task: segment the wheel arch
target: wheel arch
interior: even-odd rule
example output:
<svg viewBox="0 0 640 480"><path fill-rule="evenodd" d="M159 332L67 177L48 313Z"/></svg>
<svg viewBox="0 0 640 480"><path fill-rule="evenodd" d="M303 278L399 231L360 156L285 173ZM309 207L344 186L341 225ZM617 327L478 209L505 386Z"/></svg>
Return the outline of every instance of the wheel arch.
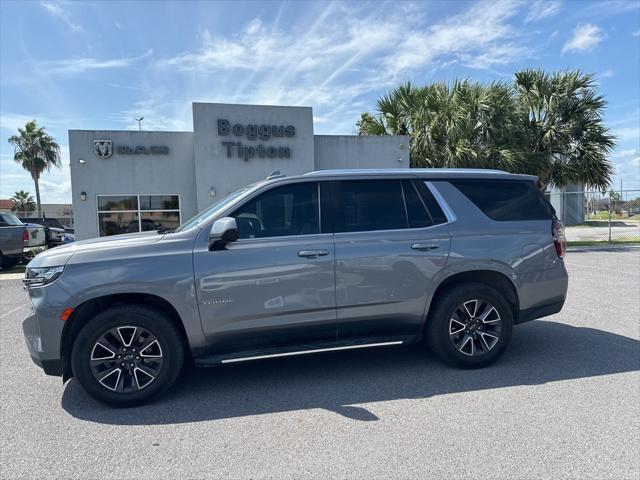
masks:
<svg viewBox="0 0 640 480"><path fill-rule="evenodd" d="M181 318L178 312L170 302L159 296L147 293L120 293L97 297L87 300L75 308L73 312L65 323L60 344L61 351L60 353L63 364L63 381L67 380L73 376L71 366L71 353L75 340L82 329L96 314L110 307L117 305L145 305L158 309L167 315L179 330L186 354L190 357L191 351L186 332Z"/></svg>
<svg viewBox="0 0 640 480"><path fill-rule="evenodd" d="M425 324L429 321L430 315L438 301L439 296L445 291L455 286L467 283L480 283L491 286L503 294L511 308L514 320L514 324L518 323L518 319L520 310L520 304L517 290L513 281L505 274L496 270L480 269L455 273L443 279L433 293L425 319Z"/></svg>

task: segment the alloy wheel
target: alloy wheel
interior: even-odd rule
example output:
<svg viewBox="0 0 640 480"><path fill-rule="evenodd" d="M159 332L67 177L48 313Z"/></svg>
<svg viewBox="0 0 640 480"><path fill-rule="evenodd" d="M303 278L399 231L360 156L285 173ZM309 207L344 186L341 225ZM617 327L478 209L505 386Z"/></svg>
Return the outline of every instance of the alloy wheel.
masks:
<svg viewBox="0 0 640 480"><path fill-rule="evenodd" d="M478 356L486 353L493 349L499 342L502 328L502 320L496 308L487 301L476 299L464 302L456 307L449 321L449 337L454 347L461 353L468 356Z"/></svg>
<svg viewBox="0 0 640 480"><path fill-rule="evenodd" d="M138 391L150 385L161 372L163 365L163 354L161 346L156 336L150 330L137 326L127 325L112 328L103 333L93 345L90 356L90 365L93 376L101 385L111 391L123 393L130 393Z"/></svg>

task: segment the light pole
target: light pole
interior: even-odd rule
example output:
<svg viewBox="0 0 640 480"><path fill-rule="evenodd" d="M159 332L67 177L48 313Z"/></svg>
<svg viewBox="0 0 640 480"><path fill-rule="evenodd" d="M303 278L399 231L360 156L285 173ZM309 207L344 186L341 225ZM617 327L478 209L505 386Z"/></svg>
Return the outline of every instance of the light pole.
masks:
<svg viewBox="0 0 640 480"><path fill-rule="evenodd" d="M142 115L141 117L134 119L138 122L139 130L140 132L141 130L141 122L144 118Z"/></svg>

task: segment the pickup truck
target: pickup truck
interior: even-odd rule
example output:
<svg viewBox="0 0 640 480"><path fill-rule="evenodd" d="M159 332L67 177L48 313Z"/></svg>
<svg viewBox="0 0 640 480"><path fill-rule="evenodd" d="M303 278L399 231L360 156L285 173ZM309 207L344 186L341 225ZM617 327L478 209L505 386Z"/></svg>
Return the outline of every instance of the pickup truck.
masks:
<svg viewBox="0 0 640 480"><path fill-rule="evenodd" d="M44 229L46 240L46 244L47 248L52 248L61 245L65 242L65 231L64 229L57 219L40 218L34 217L19 217L19 220L25 224L36 225L43 227Z"/></svg>
<svg viewBox="0 0 640 480"><path fill-rule="evenodd" d="M10 268L20 261L26 255L32 254L46 249L46 240L44 227L37 225L26 225L19 220L16 216L10 213L0 212L0 266L3 268Z"/></svg>

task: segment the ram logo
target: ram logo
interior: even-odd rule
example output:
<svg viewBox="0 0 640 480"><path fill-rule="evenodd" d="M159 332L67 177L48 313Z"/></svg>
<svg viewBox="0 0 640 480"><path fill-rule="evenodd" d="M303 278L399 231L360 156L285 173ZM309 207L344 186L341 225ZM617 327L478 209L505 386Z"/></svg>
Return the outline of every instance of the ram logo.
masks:
<svg viewBox="0 0 640 480"><path fill-rule="evenodd" d="M94 140L94 152L97 157L105 159L110 157L113 153L113 146L111 140Z"/></svg>

